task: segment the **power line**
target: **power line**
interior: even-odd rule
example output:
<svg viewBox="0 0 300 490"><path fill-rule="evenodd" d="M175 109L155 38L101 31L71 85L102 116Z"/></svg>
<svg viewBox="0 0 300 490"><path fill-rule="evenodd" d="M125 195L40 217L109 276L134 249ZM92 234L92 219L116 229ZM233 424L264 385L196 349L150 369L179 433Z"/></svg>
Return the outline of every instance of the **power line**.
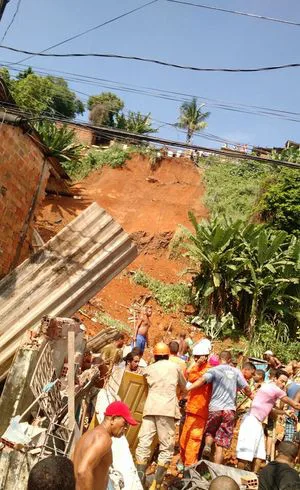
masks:
<svg viewBox="0 0 300 490"><path fill-rule="evenodd" d="M293 122L300 122L297 118L300 114L299 112L288 111L261 106L243 104L230 101L229 102L188 93L172 91L163 89L146 86L141 86L130 84L126 84L112 80L57 70L52 70L52 73L57 73L70 76L64 76L64 79L74 83L86 84L92 86L98 86L118 91L144 95L161 99L179 102L184 102L188 98L194 97L205 102L211 107L228 111L250 114L258 116L273 117ZM49 75L50 73L38 67L32 67L37 73ZM24 65L20 64L20 66L28 67L31 65ZM11 67L11 70L19 71L16 69ZM6 65L6 62L1 62ZM111 85L116 84L117 86Z"/></svg>
<svg viewBox="0 0 300 490"><path fill-rule="evenodd" d="M40 55L56 47L60 46L87 34L98 29L114 22L129 15L138 11L148 6L157 2L159 0L152 0L148 2L138 7L137 7L104 22L79 33L68 38L60 42L50 46L39 53ZM20 63L32 58L37 55L33 53L24 53L26 54L30 54L30 56L23 59L19 61ZM17 63L12 63L13 65Z"/></svg>
<svg viewBox="0 0 300 490"><path fill-rule="evenodd" d="M265 164L270 164L274 166L282 166L296 169L300 169L300 164L281 160L275 160L268 158L259 157L242 153L237 155L237 151L229 150L215 149L198 145L190 144L173 140L165 139L147 135L142 135L114 128L102 127L92 125L92 124L80 122L75 122L71 120L43 115L32 119L46 119L52 121L56 121L74 125L82 128L88 130L92 129L96 134L121 140L134 141L140 143L148 142L165 146L201 151L212 154L220 155L232 159L256 161ZM23 117L25 112L14 106L8 110ZM13 104L0 102L4 105L10 106Z"/></svg>
<svg viewBox="0 0 300 490"><path fill-rule="evenodd" d="M9 24L4 33L0 42L2 43L4 40L7 34L14 22L17 15L18 14L21 2L21 0L18 0L18 2L13 16Z"/></svg>
<svg viewBox="0 0 300 490"><path fill-rule="evenodd" d="M0 45L0 48L8 50L13 52L22 53L35 56L46 57L66 58L81 57L90 57L109 58L144 62L191 71L204 72L218 72L241 73L246 73L270 71L287 69L288 68L295 68L300 67L300 63L293 63L278 65L253 68L219 68L199 67L177 64L155 59L135 56L124 55L109 53L56 53L34 52L15 48L8 46Z"/></svg>
<svg viewBox="0 0 300 490"><path fill-rule="evenodd" d="M292 21L281 19L251 13L239 11L217 7L199 4L191 2L179 0L166 0L169 1L167 2L180 4L190 6L217 11L234 14L253 18L263 20L279 23L296 26L299 27L300 23L299 23Z"/></svg>

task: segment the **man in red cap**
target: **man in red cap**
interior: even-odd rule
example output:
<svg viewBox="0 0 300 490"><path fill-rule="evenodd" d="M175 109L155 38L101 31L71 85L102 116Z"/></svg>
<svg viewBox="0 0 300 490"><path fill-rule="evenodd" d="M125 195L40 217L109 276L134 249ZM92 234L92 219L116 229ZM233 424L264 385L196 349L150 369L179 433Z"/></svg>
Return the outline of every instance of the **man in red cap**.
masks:
<svg viewBox="0 0 300 490"><path fill-rule="evenodd" d="M74 468L76 481L76 490L106 490L108 485L108 478L109 468L112 463L112 437L119 438L123 436L129 425L137 425L137 421L133 418L127 405L119 400L110 404L105 411L103 422L91 431L87 431L79 440L76 445L73 457Z"/></svg>

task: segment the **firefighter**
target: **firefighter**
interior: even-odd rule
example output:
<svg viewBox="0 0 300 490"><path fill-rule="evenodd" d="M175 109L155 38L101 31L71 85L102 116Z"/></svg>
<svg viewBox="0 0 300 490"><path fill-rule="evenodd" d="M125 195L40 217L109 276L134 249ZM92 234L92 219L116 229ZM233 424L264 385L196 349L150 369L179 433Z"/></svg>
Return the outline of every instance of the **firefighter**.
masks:
<svg viewBox="0 0 300 490"><path fill-rule="evenodd" d="M198 456L203 436L204 431L208 417L208 409L211 396L211 385L206 384L189 393L186 408L186 417L182 432L180 439L180 450L182 462L184 466L188 466L194 464L198 461ZM194 363L187 371L187 378L188 382L193 383L198 379L211 367L208 361L208 357L210 352L208 346L204 344L198 343L194 347L192 352Z"/></svg>
<svg viewBox="0 0 300 490"><path fill-rule="evenodd" d="M154 479L149 490L155 490L161 488L162 483L164 476L173 456L175 440L175 423L176 419L180 419L180 414L176 392L178 386L182 394L186 394L185 387L186 382L179 366L169 360L170 349L164 342L159 342L155 346L153 351L155 362L144 369L144 373L149 389L143 412L143 417L139 435L138 445L136 449L136 464L138 473L143 485L145 481L145 473L151 454L151 446L156 434L159 442L159 448L158 463Z"/></svg>

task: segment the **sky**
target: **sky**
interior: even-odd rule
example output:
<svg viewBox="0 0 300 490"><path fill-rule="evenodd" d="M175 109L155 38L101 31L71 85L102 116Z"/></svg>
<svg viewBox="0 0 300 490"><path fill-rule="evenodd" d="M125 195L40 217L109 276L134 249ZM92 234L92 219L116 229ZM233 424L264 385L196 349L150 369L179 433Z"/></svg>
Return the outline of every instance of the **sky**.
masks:
<svg viewBox="0 0 300 490"><path fill-rule="evenodd" d="M159 136L183 141L186 137L181 131L165 123L173 123L177 121L182 100L189 100L189 94L199 96L199 103L206 102L205 111L210 111L208 126L201 136L194 136L195 144L216 148L220 147L220 143L208 140L206 133L215 135L227 141L263 146L283 146L287 139L300 141L300 123L273 117L241 113L216 107L214 102L202 100L201 98L221 101L233 109L238 104L267 107L284 111L300 112L300 68L256 73L211 73L187 71L134 61L97 58L47 58L35 57L23 63L51 72L58 70L113 81L121 85L131 85L183 93L188 95L174 97L181 100L171 100L103 87L112 83L95 81L91 85L81 82L69 82L70 86L84 102L88 96L109 90L114 92L124 100L126 110L140 111L144 114L151 113L154 126L159 127ZM91 52L112 53L153 58L179 64L203 67L218 67L241 68L275 65L300 62L299 46L300 36L300 27L276 23L159 0L150 6L49 51L58 53ZM38 52L71 36L110 19L147 2L147 0L30 0L21 0L19 11L2 45ZM300 22L300 0L263 0L190 0L193 2ZM0 39L11 20L19 0L10 0L0 24ZM22 61L26 56L0 48L0 65ZM23 68L13 64L11 68ZM87 112L82 118L88 119Z"/></svg>

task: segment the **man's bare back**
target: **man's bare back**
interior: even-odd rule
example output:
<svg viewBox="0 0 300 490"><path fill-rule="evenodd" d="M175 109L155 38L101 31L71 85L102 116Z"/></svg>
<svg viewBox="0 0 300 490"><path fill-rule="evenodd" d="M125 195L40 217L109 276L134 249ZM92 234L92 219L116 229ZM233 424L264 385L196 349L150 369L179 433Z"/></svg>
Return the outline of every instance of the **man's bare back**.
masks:
<svg viewBox="0 0 300 490"><path fill-rule="evenodd" d="M73 458L74 467L76 482L76 490L106 490L108 483L108 476L109 468L112 463L112 450L111 452L112 441L111 437L102 424L91 431L86 432L80 439L76 446Z"/></svg>

